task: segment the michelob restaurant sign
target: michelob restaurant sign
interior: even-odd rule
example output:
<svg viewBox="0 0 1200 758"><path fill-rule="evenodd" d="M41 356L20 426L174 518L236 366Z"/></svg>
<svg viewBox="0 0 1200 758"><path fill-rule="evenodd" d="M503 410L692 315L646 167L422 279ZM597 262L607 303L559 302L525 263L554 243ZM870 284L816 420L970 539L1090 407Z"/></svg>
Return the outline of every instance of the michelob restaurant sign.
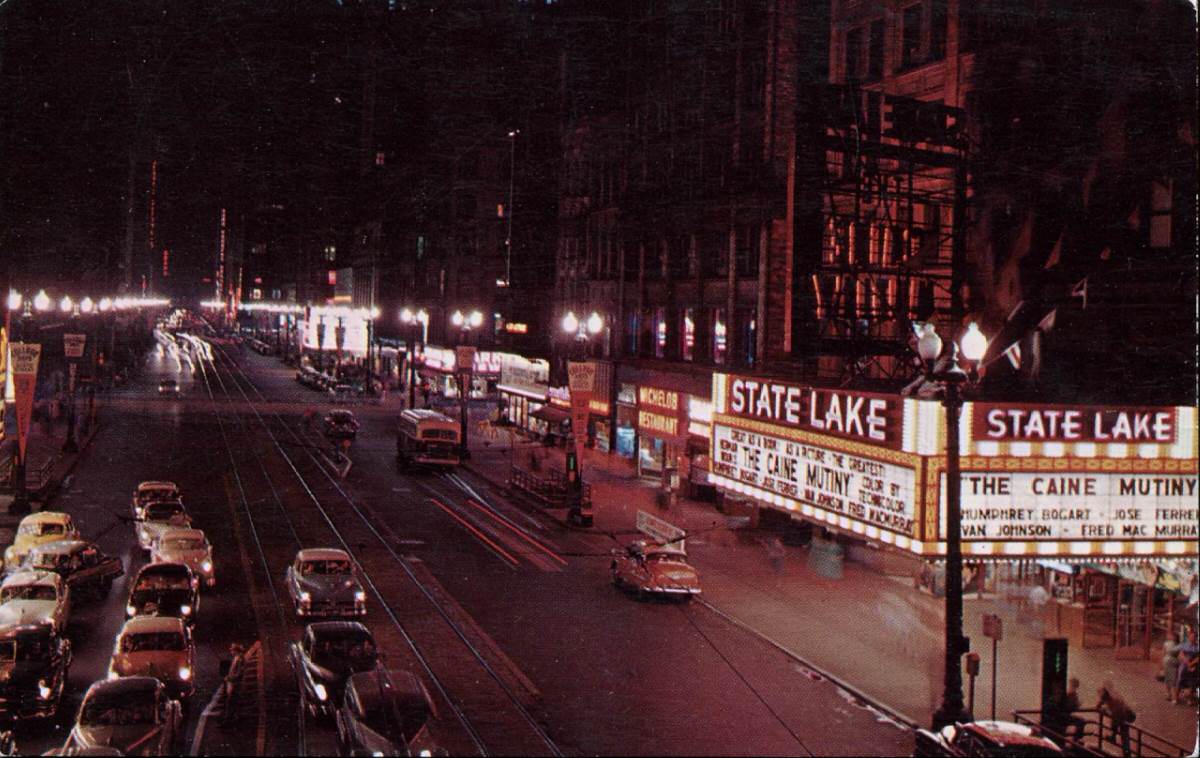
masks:
<svg viewBox="0 0 1200 758"><path fill-rule="evenodd" d="M637 391L638 407L638 433L664 440L670 442L675 441L686 435L686 429L682 422L686 412L683 396L677 391L640 384Z"/></svg>
<svg viewBox="0 0 1200 758"><path fill-rule="evenodd" d="M727 376L726 412L749 419L782 425L845 438L886 445L894 449L900 448L903 413L902 399L897 396L808 387L768 379Z"/></svg>

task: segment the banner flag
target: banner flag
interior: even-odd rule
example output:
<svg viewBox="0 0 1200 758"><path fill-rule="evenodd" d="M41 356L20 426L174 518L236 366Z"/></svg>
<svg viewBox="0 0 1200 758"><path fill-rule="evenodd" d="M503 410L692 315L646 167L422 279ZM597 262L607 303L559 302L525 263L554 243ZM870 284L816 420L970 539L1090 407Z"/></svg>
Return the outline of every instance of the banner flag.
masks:
<svg viewBox="0 0 1200 758"><path fill-rule="evenodd" d="M25 460L28 433L32 419L32 410L36 388L37 376L41 345L36 343L12 343L10 348L11 358L10 368L14 386L19 449L21 461Z"/></svg>

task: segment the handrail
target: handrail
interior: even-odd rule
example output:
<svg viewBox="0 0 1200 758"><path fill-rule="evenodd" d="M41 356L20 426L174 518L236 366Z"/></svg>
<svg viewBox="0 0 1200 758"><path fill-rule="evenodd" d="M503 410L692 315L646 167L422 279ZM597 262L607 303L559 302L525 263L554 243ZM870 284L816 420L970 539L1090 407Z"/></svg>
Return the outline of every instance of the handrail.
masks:
<svg viewBox="0 0 1200 758"><path fill-rule="evenodd" d="M1090 755L1106 755L1105 744L1114 745L1119 751L1123 743L1122 736L1116 728L1110 715L1095 708L1075 710L1071 715L1077 717L1083 714L1095 715L1095 719L1085 718L1077 739L1073 739L1053 729L1042 725L1043 716L1041 710L1013 710L1014 721L1032 727L1037 731L1045 734L1061 745L1069 745ZM1191 749L1179 745L1159 735L1132 724L1128 724L1130 751L1135 755L1153 758L1180 758L1191 754ZM1095 737L1094 745L1090 744L1089 737Z"/></svg>

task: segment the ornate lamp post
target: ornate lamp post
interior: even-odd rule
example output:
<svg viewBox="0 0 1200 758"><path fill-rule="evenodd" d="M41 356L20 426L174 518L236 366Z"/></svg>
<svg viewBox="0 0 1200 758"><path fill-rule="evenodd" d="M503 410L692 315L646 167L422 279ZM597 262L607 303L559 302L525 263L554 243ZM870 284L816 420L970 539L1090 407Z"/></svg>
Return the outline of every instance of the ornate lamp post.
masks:
<svg viewBox="0 0 1200 758"><path fill-rule="evenodd" d="M417 378L416 355L417 335L419 335L421 348L423 350L426 343L429 320L429 313L423 309L416 311L406 307L401 312L400 316L402 323L410 327L410 337L408 341L409 393L409 408L416 408L416 392Z"/></svg>
<svg viewBox="0 0 1200 758"><path fill-rule="evenodd" d="M939 390L946 410L946 560L944 689L941 704L933 716L933 729L938 730L947 725L971 720L971 714L964 709L960 658L968 651L969 641L962 633L963 612L961 529L961 492L959 428L963 389L978 384L977 368L986 351L988 342L975 323L970 323L961 339L961 353L968 363L969 372L959 367L959 345L950 342L948 354L940 366L935 365L943 353L943 342L932 323L924 323L918 329L917 351L924 365L926 380Z"/></svg>
<svg viewBox="0 0 1200 758"><path fill-rule="evenodd" d="M470 458L468 442L468 421L472 366L460 366L456 364L459 378L460 400L460 458L466 460ZM468 315L457 309L452 315L451 320L452 324L460 330L460 345L466 346L470 344L471 331L482 324L483 316L479 310L473 310Z"/></svg>

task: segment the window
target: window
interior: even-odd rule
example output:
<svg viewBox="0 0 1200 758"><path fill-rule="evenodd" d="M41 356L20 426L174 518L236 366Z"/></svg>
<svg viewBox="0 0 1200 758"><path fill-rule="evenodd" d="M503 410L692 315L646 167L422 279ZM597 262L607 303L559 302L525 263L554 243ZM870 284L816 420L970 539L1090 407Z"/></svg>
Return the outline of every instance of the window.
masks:
<svg viewBox="0 0 1200 758"><path fill-rule="evenodd" d="M883 74L885 31L885 22L880 19L870 23L866 80L870 82L879 80Z"/></svg>
<svg viewBox="0 0 1200 758"><path fill-rule="evenodd" d="M375 152L374 164L381 167L385 165L385 153L381 151Z"/></svg>
<svg viewBox="0 0 1200 758"><path fill-rule="evenodd" d="M336 261L336 254L337 250L335 245L325 245L323 252L325 261Z"/></svg>
<svg viewBox="0 0 1200 758"><path fill-rule="evenodd" d="M1172 184L1170 179L1159 180L1151 183L1151 202L1149 218L1149 243L1151 248L1170 248L1172 243Z"/></svg>
<svg viewBox="0 0 1200 758"><path fill-rule="evenodd" d="M724 309L717 308L712 310L712 326L711 330L712 348L712 359L715 364L722 365L726 363L727 347L727 333Z"/></svg>
<svg viewBox="0 0 1200 758"><path fill-rule="evenodd" d="M682 314L682 332L683 336L682 345L682 358L686 361L691 361L695 360L695 347L696 327L695 320L697 311L693 308L685 308Z"/></svg>
<svg viewBox="0 0 1200 758"><path fill-rule="evenodd" d="M737 275L744 278L758 276L759 262L759 229L757 225L738 227L736 246L736 259Z"/></svg>
<svg viewBox="0 0 1200 758"><path fill-rule="evenodd" d="M943 60L946 55L947 33L947 7L946 0L934 0L931 7L930 28L930 43L928 60Z"/></svg>
<svg viewBox="0 0 1200 758"><path fill-rule="evenodd" d="M902 36L901 59L903 69L918 65L920 61L922 7L919 3L908 7L903 10L902 23Z"/></svg>
<svg viewBox="0 0 1200 758"><path fill-rule="evenodd" d="M751 367L755 365L756 325L755 315L752 309L738 309L737 321L740 334L739 344L741 365Z"/></svg>
<svg viewBox="0 0 1200 758"><path fill-rule="evenodd" d="M846 82L856 82L861 80L864 30L861 26L850 30L846 33L844 66L845 78Z"/></svg>
<svg viewBox="0 0 1200 758"><path fill-rule="evenodd" d="M666 348L668 332L668 325L664 308L656 308L654 312L653 325L654 323L654 357L663 359L666 355Z"/></svg>
<svg viewBox="0 0 1200 758"><path fill-rule="evenodd" d="M627 319L626 346L628 355L637 355L639 347L639 336L641 320L637 311L629 314Z"/></svg>
<svg viewBox="0 0 1200 758"><path fill-rule="evenodd" d="M426 238L419 234L416 239L416 259L421 260L425 254L426 248Z"/></svg>

